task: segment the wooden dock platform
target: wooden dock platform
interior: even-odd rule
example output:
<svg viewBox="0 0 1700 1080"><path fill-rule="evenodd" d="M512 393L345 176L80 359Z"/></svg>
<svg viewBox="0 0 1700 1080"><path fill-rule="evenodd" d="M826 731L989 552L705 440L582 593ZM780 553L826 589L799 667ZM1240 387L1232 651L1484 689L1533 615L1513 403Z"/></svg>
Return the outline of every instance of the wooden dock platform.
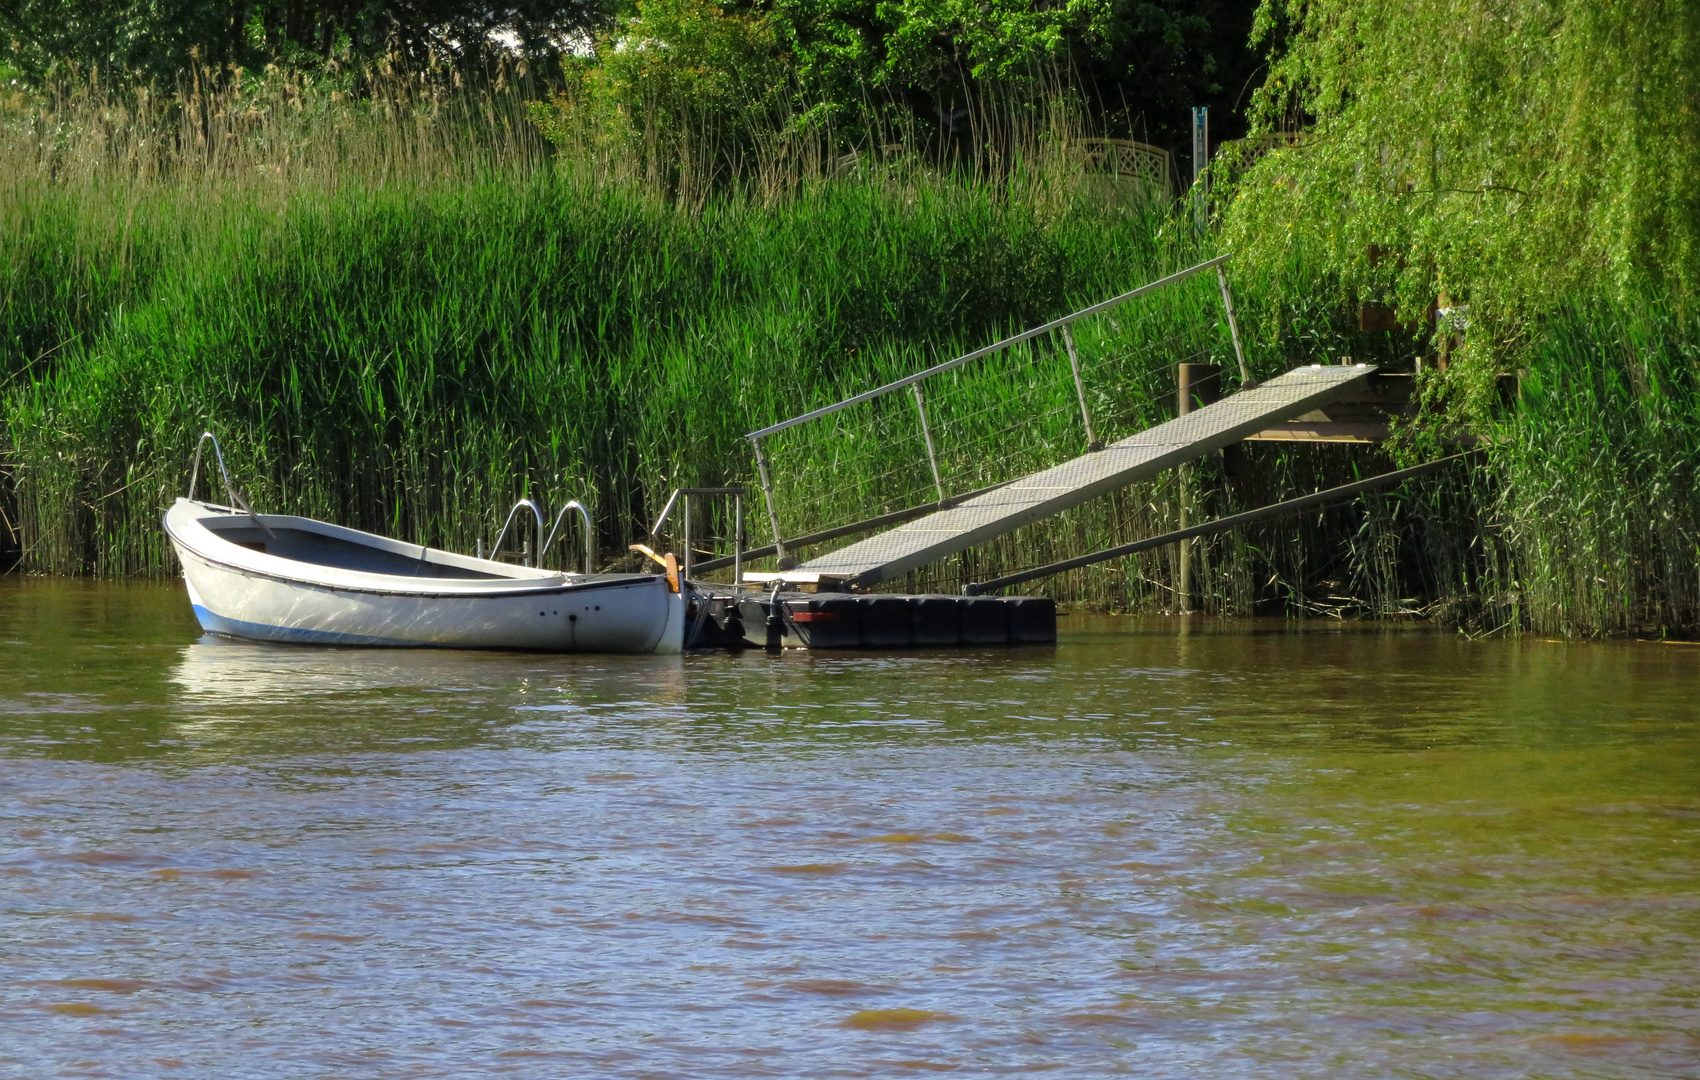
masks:
<svg viewBox="0 0 1700 1080"><path fill-rule="evenodd" d="M863 588L897 576L1225 447L1296 418L1361 388L1377 368L1371 365L1313 366L1297 369L1088 454L806 562L797 571Z"/></svg>

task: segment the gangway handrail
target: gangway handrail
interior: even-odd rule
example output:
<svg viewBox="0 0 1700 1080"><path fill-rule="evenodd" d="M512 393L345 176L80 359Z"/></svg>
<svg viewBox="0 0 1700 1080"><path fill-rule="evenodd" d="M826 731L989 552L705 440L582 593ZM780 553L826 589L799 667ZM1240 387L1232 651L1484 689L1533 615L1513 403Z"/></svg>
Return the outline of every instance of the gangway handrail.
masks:
<svg viewBox="0 0 1700 1080"><path fill-rule="evenodd" d="M1232 256L1224 254L1057 319L921 371L829 405L747 434L745 438L754 441L809 421L882 396L920 382L932 376L1051 332L1208 269L1222 265Z"/></svg>
<svg viewBox="0 0 1700 1080"><path fill-rule="evenodd" d="M1094 452L1103 448L1092 423L1078 352L1070 330L1071 325L1206 270L1214 268L1244 388L1254 386L1247 368L1224 266L1232 254L1220 255L1002 340L867 391L746 434L751 447L780 569L794 568L781 527L774 483L774 473L762 439L808 422L909 387L913 391L918 422L938 495L942 501L948 495L940 478L938 460L921 385L928 378L1050 333L1060 331L1067 353L1086 438L1087 449Z"/></svg>

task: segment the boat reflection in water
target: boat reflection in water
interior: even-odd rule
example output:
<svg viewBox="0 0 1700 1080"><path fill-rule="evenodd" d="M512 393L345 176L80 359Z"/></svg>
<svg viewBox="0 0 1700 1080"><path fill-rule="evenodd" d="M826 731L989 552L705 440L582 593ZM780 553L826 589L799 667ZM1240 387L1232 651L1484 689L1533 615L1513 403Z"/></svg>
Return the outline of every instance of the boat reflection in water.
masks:
<svg viewBox="0 0 1700 1080"><path fill-rule="evenodd" d="M641 679L645 699L666 703L683 699L683 674L679 657L612 656L567 658L541 654L464 650L416 650L373 648L282 647L208 634L184 648L168 679L189 702L208 707L220 701L247 704L277 704L310 709L314 703L386 691L502 695L560 685L622 688L627 697L634 677Z"/></svg>

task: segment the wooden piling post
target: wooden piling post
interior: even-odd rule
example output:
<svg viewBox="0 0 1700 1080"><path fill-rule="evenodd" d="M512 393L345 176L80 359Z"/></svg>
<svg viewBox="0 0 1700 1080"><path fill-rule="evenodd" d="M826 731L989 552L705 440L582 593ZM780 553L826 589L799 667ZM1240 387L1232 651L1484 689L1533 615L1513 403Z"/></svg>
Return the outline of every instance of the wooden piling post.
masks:
<svg viewBox="0 0 1700 1080"><path fill-rule="evenodd" d="M1177 366L1177 414L1184 415L1200 407L1215 403L1221 397L1221 377L1222 369L1219 365L1204 363L1182 363Z"/></svg>
<svg viewBox="0 0 1700 1080"><path fill-rule="evenodd" d="M1183 416L1194 409L1212 404L1220 399L1221 371L1220 365L1200 363L1184 363L1177 366L1177 413ZM1183 539L1179 544L1179 568L1176 595L1179 610L1184 613L1193 611L1191 571L1192 539ZM1190 467L1184 465L1179 469L1180 485L1180 528L1188 527L1188 507Z"/></svg>

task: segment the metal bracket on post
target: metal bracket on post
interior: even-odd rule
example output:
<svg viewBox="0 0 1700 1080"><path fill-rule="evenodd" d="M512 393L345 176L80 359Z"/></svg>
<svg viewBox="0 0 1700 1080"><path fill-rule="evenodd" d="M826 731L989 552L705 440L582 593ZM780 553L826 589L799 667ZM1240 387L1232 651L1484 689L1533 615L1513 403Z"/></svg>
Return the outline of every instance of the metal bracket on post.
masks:
<svg viewBox="0 0 1700 1080"><path fill-rule="evenodd" d="M936 458L935 450L927 418L923 394L919 382L910 384L919 417L929 463L939 500L942 504L946 497Z"/></svg>
<svg viewBox="0 0 1700 1080"><path fill-rule="evenodd" d="M1085 394L1081 369L1076 347L1069 327L1065 325L1061 330L1070 362L1087 440L1089 451L1094 452L1101 450L1104 444L1096 438L1093 427Z"/></svg>
<svg viewBox="0 0 1700 1080"><path fill-rule="evenodd" d="M785 550L776 510L774 491L768 463L758 435L750 438L759 476L778 560L781 569L790 569L792 563Z"/></svg>
<svg viewBox="0 0 1700 1080"><path fill-rule="evenodd" d="M1241 376L1241 390L1249 389L1255 386L1249 375L1238 330L1229 285L1223 264L1218 264L1217 269L1220 290Z"/></svg>

